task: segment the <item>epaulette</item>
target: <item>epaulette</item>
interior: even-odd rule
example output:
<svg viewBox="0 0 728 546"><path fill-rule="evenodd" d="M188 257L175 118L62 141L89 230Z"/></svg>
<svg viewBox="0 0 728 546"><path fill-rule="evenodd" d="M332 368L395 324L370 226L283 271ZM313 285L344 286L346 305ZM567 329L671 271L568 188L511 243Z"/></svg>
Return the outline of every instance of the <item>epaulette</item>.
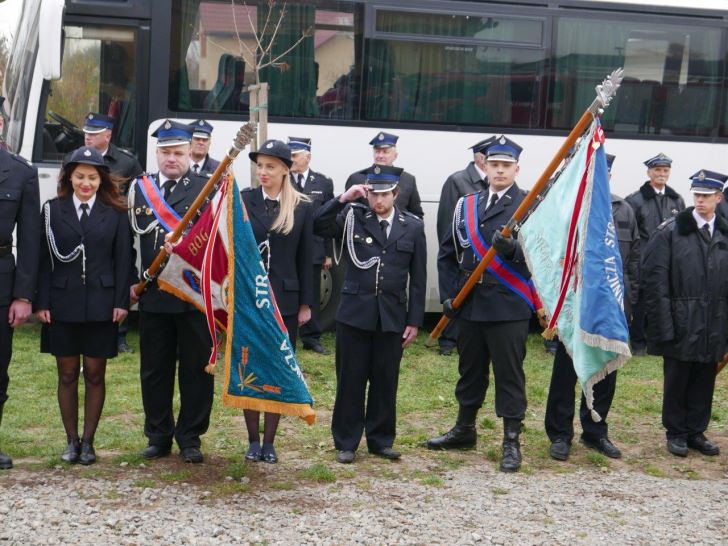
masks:
<svg viewBox="0 0 728 546"><path fill-rule="evenodd" d="M351 207L355 208L359 208L363 210L369 210L369 207L359 202L354 201L349 203Z"/></svg>
<svg viewBox="0 0 728 546"><path fill-rule="evenodd" d="M675 222L676 218L677 217L672 217L665 220L660 224L658 225L656 229L661 231L671 224Z"/></svg>
<svg viewBox="0 0 728 546"><path fill-rule="evenodd" d="M30 161L19 155L11 152L10 157L12 158L26 167L28 167L32 169L34 166Z"/></svg>
<svg viewBox="0 0 728 546"><path fill-rule="evenodd" d="M132 152L120 147L116 147L117 150L126 155L136 160L136 157Z"/></svg>
<svg viewBox="0 0 728 546"><path fill-rule="evenodd" d="M402 215L418 221L424 223L424 220L413 213L409 211L403 210L398 212Z"/></svg>

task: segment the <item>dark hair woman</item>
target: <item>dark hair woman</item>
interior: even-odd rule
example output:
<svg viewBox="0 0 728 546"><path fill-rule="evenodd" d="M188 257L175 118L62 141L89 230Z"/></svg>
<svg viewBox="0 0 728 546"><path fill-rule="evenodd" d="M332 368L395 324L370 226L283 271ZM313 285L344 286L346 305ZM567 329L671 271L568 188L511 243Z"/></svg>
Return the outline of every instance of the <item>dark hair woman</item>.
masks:
<svg viewBox="0 0 728 546"><path fill-rule="evenodd" d="M111 175L100 153L91 147L82 147L75 151L61 171L57 197L44 204L42 214L41 254L36 314L43 324L41 351L53 354L57 361L59 406L68 444L60 459L69 463L93 464L96 458L92 442L102 412L105 396L105 372L107 359L117 355L117 325L128 315L131 259L131 237L126 209L118 194L117 181ZM83 436L78 438L78 382L81 365L82 354L85 389Z"/></svg>
<svg viewBox="0 0 728 546"><path fill-rule="evenodd" d="M265 265L277 305L287 329L292 348L295 348L298 327L311 319L313 243L312 208L308 197L296 191L289 181L289 170L292 164L290 150L285 143L275 140L268 140L262 144L259 150L248 155L256 165L259 188L247 188L241 192L246 209L251 219L251 225ZM273 445L280 414L265 413L263 444L261 448L259 430L259 411L244 410L245 418L250 444L246 459L271 463L277 462L277 455Z"/></svg>

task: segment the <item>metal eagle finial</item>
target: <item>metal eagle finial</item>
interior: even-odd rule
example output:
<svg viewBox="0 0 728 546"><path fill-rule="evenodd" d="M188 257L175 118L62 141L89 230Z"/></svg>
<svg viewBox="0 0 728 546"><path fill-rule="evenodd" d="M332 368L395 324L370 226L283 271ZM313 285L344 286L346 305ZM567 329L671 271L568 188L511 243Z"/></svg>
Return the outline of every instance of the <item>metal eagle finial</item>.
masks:
<svg viewBox="0 0 728 546"><path fill-rule="evenodd" d="M595 89L597 94L597 96L593 105L600 110L607 108L610 104L621 84L624 74L624 70L621 68L615 70L603 80L601 84L597 85Z"/></svg>

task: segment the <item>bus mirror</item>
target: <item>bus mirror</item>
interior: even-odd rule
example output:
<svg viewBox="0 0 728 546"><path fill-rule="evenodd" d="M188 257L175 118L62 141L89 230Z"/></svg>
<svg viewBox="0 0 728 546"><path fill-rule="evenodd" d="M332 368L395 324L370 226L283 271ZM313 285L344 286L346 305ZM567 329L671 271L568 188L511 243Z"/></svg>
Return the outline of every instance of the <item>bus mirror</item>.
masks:
<svg viewBox="0 0 728 546"><path fill-rule="evenodd" d="M61 76L62 42L62 25L65 0L43 0L39 18L39 49L38 56L43 78L47 80L58 80Z"/></svg>

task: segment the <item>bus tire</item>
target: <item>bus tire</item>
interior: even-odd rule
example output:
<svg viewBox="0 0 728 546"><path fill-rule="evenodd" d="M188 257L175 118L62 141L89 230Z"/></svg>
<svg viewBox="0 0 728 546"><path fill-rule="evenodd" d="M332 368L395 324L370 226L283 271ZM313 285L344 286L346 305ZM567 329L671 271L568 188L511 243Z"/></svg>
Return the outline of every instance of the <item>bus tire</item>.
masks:
<svg viewBox="0 0 728 546"><path fill-rule="evenodd" d="M346 265L343 261L338 265L334 264L328 271L322 269L321 274L321 292L319 321L322 331L329 331L334 329L335 325L335 317L339 305L344 278Z"/></svg>

